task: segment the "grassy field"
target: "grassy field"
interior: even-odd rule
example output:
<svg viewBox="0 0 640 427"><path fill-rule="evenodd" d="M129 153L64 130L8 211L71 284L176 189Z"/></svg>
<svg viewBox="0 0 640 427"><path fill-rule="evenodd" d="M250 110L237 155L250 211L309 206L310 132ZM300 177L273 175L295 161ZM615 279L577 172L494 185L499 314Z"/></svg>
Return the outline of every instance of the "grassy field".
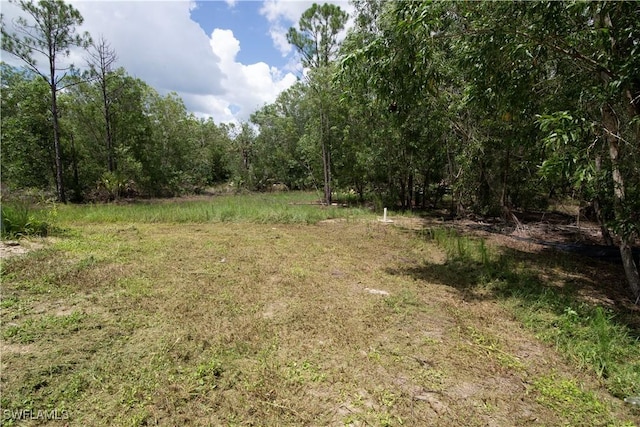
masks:
<svg viewBox="0 0 640 427"><path fill-rule="evenodd" d="M2 261L1 337L2 423L6 425L136 426L140 425L367 426L431 425L500 426L522 425L629 426L640 425L640 411L622 401L622 397L639 393L640 354L631 312L598 307L579 295L592 279L579 261L556 256L533 259L435 227L413 230L379 222L376 214L363 209L317 206L313 194L288 194L233 196L117 205L59 206L56 215L57 236L47 238L42 249Z"/></svg>

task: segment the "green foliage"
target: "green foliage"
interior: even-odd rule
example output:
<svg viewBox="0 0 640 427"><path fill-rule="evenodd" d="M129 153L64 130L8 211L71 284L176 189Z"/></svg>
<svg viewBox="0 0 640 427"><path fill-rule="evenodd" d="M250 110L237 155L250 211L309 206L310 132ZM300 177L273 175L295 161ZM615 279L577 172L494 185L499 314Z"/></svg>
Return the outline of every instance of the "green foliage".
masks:
<svg viewBox="0 0 640 427"><path fill-rule="evenodd" d="M67 4L62 0L42 0L37 3L24 0L15 1L27 17L21 16L12 22L14 28L7 28L3 18L1 23L2 41L2 49L20 59L27 68L46 81L50 91L49 107L53 137L52 156L57 195L60 202L66 202L66 198L62 155L61 134L57 96L58 92L64 88L68 70L74 67L60 68L59 63L60 56L70 56L70 48L77 46L85 49L91 41L89 33L77 34L76 27L83 24L83 16L71 5ZM44 67L39 67L36 58L41 53L47 60Z"/></svg>
<svg viewBox="0 0 640 427"><path fill-rule="evenodd" d="M315 3L303 13L299 21L299 30L295 28L290 28L287 34L287 41L298 49L303 58L303 65L312 68L319 68L328 66L330 62L334 59L337 52L338 43L337 38L339 33L344 27L348 18L348 14L341 10L339 6L327 3L320 5Z"/></svg>
<svg viewBox="0 0 640 427"><path fill-rule="evenodd" d="M0 207L1 215L1 235L3 239L8 238L14 238L26 236L47 236L53 229L51 222L55 214L55 209L47 211L39 210L33 208L27 203L18 201L16 202L3 202Z"/></svg>
<svg viewBox="0 0 640 427"><path fill-rule="evenodd" d="M2 87L1 108L2 112L1 125L2 144L0 144L1 155L2 179L3 186L10 188L35 188L48 189L54 181L50 162L52 138L50 117L48 112L50 95L46 82L33 73L11 67L4 63L0 63L0 79Z"/></svg>

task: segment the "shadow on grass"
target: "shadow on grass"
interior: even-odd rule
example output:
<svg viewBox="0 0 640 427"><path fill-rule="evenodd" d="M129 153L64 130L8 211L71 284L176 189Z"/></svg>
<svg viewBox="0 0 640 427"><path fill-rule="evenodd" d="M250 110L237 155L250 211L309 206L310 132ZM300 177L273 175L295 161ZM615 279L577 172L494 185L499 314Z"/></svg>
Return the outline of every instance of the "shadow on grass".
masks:
<svg viewBox="0 0 640 427"><path fill-rule="evenodd" d="M485 299L504 300L514 298L529 306L535 306L545 301L544 306L560 313L568 306L579 304L605 307L615 312L620 321L640 335L640 306L634 304L626 287L625 278L620 266L572 254L568 254L553 248L544 248L534 253L502 247L498 253L486 254L490 250L481 239L462 237L451 231L444 240L419 230L416 234L421 238L434 241L447 252L447 260L444 264L432 263L427 260L421 265L408 266L400 269L387 269L391 275L406 275L418 280L445 285L460 291L464 300Z"/></svg>
<svg viewBox="0 0 640 427"><path fill-rule="evenodd" d="M592 370L605 381L610 392L619 397L640 393L640 307L634 305L625 289L625 278L617 266L565 253L549 248L533 253L507 248L491 248L483 240L462 236L451 230L435 230L417 231L418 237L432 241L446 251L447 259L444 263L432 263L427 259L422 264L387 270L388 274L408 276L418 280L450 287L460 292L461 298L467 301L490 300L507 303L513 310L517 318L544 340L555 344L558 349L581 366Z"/></svg>

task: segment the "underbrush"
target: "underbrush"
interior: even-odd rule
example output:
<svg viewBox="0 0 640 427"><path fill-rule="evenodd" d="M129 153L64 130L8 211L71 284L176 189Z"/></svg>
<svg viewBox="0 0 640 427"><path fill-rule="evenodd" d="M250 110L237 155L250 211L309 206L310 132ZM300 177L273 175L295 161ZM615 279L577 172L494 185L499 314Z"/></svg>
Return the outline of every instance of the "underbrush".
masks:
<svg viewBox="0 0 640 427"><path fill-rule="evenodd" d="M450 284L464 290L473 298L496 298L508 304L516 317L542 340L554 344L560 352L576 366L594 372L603 382L612 395L621 398L640 394L640 332L635 314L619 306L598 304L584 298L580 292L593 285L590 278L579 274L581 267L580 260L572 259L561 253L531 255L504 248L500 251L488 245L484 240L462 236L452 229L435 228L422 231L424 237L437 243L447 253L447 261L439 276L455 278ZM595 287L594 292L601 291Z"/></svg>
<svg viewBox="0 0 640 427"><path fill-rule="evenodd" d="M19 201L12 202L3 202L0 208L1 213L0 234L3 239L19 238L25 236L47 236L54 228L53 223L56 213L55 205L49 209L36 208L28 203Z"/></svg>

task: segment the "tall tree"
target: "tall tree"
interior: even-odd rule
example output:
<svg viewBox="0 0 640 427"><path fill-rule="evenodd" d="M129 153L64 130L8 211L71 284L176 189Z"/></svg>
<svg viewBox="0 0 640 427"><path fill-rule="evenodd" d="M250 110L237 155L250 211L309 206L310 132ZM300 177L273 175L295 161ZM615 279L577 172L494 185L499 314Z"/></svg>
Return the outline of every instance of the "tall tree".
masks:
<svg viewBox="0 0 640 427"><path fill-rule="evenodd" d="M62 154L57 96L58 91L64 88L63 79L72 66L61 66L59 61L60 57L68 56L72 47L77 46L86 48L90 42L90 37L88 33L76 34L76 26L83 24L83 19L80 13L72 6L67 4L62 0L41 0L36 4L30 1L18 0L17 4L31 18L19 17L13 24L13 31L8 31L2 18L2 49L16 56L31 70L38 74L48 83L50 90L55 166L55 177L58 199L62 202L66 202L63 174ZM37 64L36 56L44 56L48 62L48 68L40 68Z"/></svg>
<svg viewBox="0 0 640 427"><path fill-rule="evenodd" d="M0 145L1 154L2 186L10 189L21 188L34 188L45 190L50 188L54 178L52 158L51 129L51 123L48 105L48 88L45 82L33 73L23 69L16 69L0 62L0 85L2 92L0 99L2 143Z"/></svg>
<svg viewBox="0 0 640 427"><path fill-rule="evenodd" d="M100 89L102 112L104 123L104 132L105 146L107 154L107 164L108 172L114 173L116 169L114 138L113 130L112 105L114 100L109 87L109 80L114 70L113 67L117 59L117 55L104 38L105 37L101 37L97 42L92 43L88 56L87 61L90 68L91 77L96 81Z"/></svg>
<svg viewBox="0 0 640 427"><path fill-rule="evenodd" d="M640 143L640 80L638 72L640 68L640 4L636 2L585 2L573 1L566 4L549 2L532 5L527 9L532 23L529 27L516 29L515 33L527 42L544 46L557 61L570 62L573 66L571 70L584 81L593 82L584 89L581 97L573 102L572 109L576 110L581 107L582 99L589 99L593 105L586 108L596 110L599 117L596 121L599 137L609 156L613 209L613 227L619 238L619 246L629 287L636 297L640 299L640 273L632 255L631 245L634 237L640 235L640 174L637 166Z"/></svg>
<svg viewBox="0 0 640 427"><path fill-rule="evenodd" d="M309 187L314 180L313 172L314 168L312 164L316 158L313 152L305 150L306 146L301 142L312 113L307 97L310 88L299 82L280 94L274 104L267 105L253 114L251 120L259 129L254 146L254 171L256 175L256 185L258 189L264 189L276 183L284 183L289 189L301 189Z"/></svg>
<svg viewBox="0 0 640 427"><path fill-rule="evenodd" d="M400 201L403 208L411 208L418 201L416 195L423 194L420 203L427 204L424 197L433 183L441 181L443 152L443 121L447 117L442 89L445 85L443 59L437 43L437 17L446 15L441 4L428 6L417 2L356 2L359 14L356 20L357 30L351 33L345 42L345 55L341 64L341 80L351 87L351 91L342 90L370 107L370 115L378 118L376 125L385 124L386 132L373 129L368 135L377 135L383 159L378 168L386 171L386 197L393 202Z"/></svg>
<svg viewBox="0 0 640 427"><path fill-rule="evenodd" d="M319 5L315 3L304 12L299 21L299 30L295 28L290 28L287 37L288 42L295 46L302 57L302 65L312 70L311 77L315 80L310 82L312 88L316 94L319 105L318 137L320 141L322 155L324 186L324 200L325 204L331 204L332 193L331 184L331 156L330 125L327 112L328 104L326 97L331 83L329 67L338 51L338 34L343 30L348 18L348 14L341 10L339 6L328 4Z"/></svg>

